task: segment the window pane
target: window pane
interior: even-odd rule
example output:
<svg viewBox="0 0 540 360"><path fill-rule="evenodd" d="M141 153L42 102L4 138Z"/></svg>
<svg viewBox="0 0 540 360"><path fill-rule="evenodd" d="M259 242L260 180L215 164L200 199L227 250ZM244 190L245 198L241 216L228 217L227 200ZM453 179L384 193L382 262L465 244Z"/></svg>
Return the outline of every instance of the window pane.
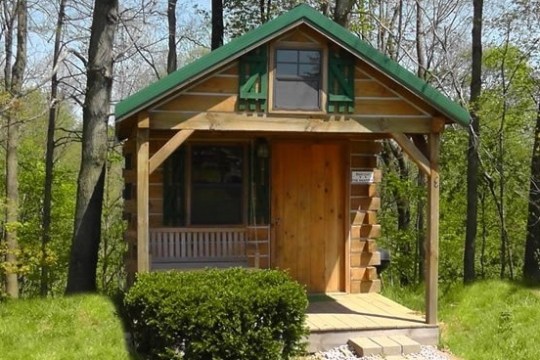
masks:
<svg viewBox="0 0 540 360"><path fill-rule="evenodd" d="M299 81L290 81L278 80L276 79L275 83L274 102L275 109L312 110L320 110L320 105L319 93L320 86L319 81L311 81L307 80Z"/></svg>
<svg viewBox="0 0 540 360"><path fill-rule="evenodd" d="M294 63L298 62L298 51L296 50L277 50L277 62L294 62Z"/></svg>
<svg viewBox="0 0 540 360"><path fill-rule="evenodd" d="M182 146L177 150L165 161L163 173L163 224L166 226L184 226L185 224L185 166L185 147Z"/></svg>
<svg viewBox="0 0 540 360"><path fill-rule="evenodd" d="M243 220L243 171L244 151L242 146L224 146L192 145L191 168L192 174L191 185L191 224L196 225L226 225L241 224Z"/></svg>
<svg viewBox="0 0 540 360"><path fill-rule="evenodd" d="M195 145L192 148L192 183L209 184L242 183L243 151L242 147L238 146L217 146Z"/></svg>
<svg viewBox="0 0 540 360"><path fill-rule="evenodd" d="M277 63L277 67L276 68L277 72L277 76L297 76L298 66L297 64L279 63Z"/></svg>
<svg viewBox="0 0 540 360"><path fill-rule="evenodd" d="M304 64L300 64L299 67L299 75L303 77L312 77L319 78L320 68L318 64L312 65Z"/></svg>
<svg viewBox="0 0 540 360"><path fill-rule="evenodd" d="M300 51L299 54L299 62L304 63L320 64L320 52L318 51Z"/></svg>
<svg viewBox="0 0 540 360"><path fill-rule="evenodd" d="M320 102L321 52L316 50L283 50L277 50L276 63L276 74L274 84L274 106L277 109L290 110L320 110L321 106Z"/></svg>
<svg viewBox="0 0 540 360"><path fill-rule="evenodd" d="M194 225L233 225L242 223L242 185L225 187L221 186L214 186L194 185L192 189L191 223Z"/></svg>

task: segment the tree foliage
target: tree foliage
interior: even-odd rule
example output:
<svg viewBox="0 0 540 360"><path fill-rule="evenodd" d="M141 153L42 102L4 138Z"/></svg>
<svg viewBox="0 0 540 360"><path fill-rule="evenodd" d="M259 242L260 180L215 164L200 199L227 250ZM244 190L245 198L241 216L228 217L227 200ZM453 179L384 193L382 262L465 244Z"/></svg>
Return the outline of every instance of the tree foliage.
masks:
<svg viewBox="0 0 540 360"><path fill-rule="evenodd" d="M424 79L450 97L476 112L482 121L477 130L483 136L478 148L478 191L474 198L466 193L467 153L471 147L466 130L449 125L443 134L441 154L440 275L444 283L461 280L465 274L463 263L468 200L477 201L476 251L469 264L479 278L504 277L520 278L523 274L539 274L540 268L538 257L539 239L537 206L538 184L538 138L540 39L538 2L495 0L484 10L481 96L469 86L472 80L472 2L463 0L379 1L359 1L309 0L309 5L344 24L361 38ZM75 216L76 178L81 159L80 150L86 96L91 89L87 69L92 60L89 55L93 1L67 1L58 57L48 42L56 36L58 14L63 0L28 4L29 58L19 95L14 97L10 84L12 71L3 71L0 78L0 172L6 174L7 116L13 113L19 119L18 160L18 185L21 193L17 221L6 221L6 180L0 181L0 225L4 230L0 236L0 279L4 290L8 270L16 273L22 297L36 296L40 291L40 269L47 268L48 295L60 294L67 281L67 269ZM120 4L116 42L112 45L111 60L116 65L106 80L115 82L110 94L112 104L210 50L210 10L203 7L196 11L189 2L142 0L127 0ZM425 186L417 169L395 143L386 142L380 160L384 175L381 190L383 235L378 245L391 249L394 263L385 275L387 281L402 284L416 284L423 280L423 243L425 236ZM105 169L101 225L101 244L92 248L96 255L91 267L97 267L96 282L99 289L111 292L123 283L122 259L125 248L123 241L121 158L118 145L114 145L112 125L103 120L100 125L101 152L99 158L100 171ZM223 0L224 43L272 19L300 3L295 0ZM44 207L46 120L48 109L55 109L57 118L53 136L54 150L51 185L50 238L41 249L41 238L45 228L41 220ZM0 19L0 63L5 69L13 67L16 53L16 17L12 7L17 0L2 1ZM16 229L19 245L16 264L3 261L7 250L5 233ZM48 86L55 73L58 81L57 97ZM99 107L104 120L110 113L110 108L102 103Z"/></svg>

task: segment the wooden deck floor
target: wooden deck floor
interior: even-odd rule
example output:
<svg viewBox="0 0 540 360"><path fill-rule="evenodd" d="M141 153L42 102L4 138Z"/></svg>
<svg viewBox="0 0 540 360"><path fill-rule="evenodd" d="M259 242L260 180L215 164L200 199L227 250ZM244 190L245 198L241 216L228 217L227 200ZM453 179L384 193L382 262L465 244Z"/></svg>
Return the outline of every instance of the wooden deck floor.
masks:
<svg viewBox="0 0 540 360"><path fill-rule="evenodd" d="M438 327L426 324L423 316L379 294L327 294L311 296L307 314L307 325L310 330L309 347L311 351L325 350L335 346L344 345L349 338L363 336L406 335L426 345L435 345L438 340Z"/></svg>

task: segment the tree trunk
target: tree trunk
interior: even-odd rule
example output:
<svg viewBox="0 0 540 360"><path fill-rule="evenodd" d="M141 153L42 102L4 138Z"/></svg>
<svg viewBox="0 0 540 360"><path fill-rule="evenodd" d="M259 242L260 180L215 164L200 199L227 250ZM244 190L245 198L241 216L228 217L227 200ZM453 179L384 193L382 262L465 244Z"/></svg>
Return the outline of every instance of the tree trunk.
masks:
<svg viewBox="0 0 540 360"><path fill-rule="evenodd" d="M419 195L417 199L417 217L416 221L417 243L417 256L418 268L417 274L419 282L423 282L425 277L424 270L425 249L424 246L426 240L424 228L425 220L425 204L423 196ZM422 79L426 80L427 76L427 64L425 48L425 33L423 21L423 15L422 0L416 0L416 46L418 66L417 71L417 75ZM426 177L423 173L419 171L417 177L417 183L418 187L423 189L426 188ZM427 140L424 135L418 135L415 142L422 145L423 148L427 150Z"/></svg>
<svg viewBox="0 0 540 360"><path fill-rule="evenodd" d="M176 39L176 10L177 0L169 0L168 3L167 13L168 23L168 46L167 69L167 73L169 74L177 70L177 62Z"/></svg>
<svg viewBox="0 0 540 360"><path fill-rule="evenodd" d="M4 72L4 86L7 92L11 87L12 63L12 57L13 53L12 49L13 43L13 32L15 17L14 13L10 16L11 9L8 5L12 5L5 0L2 4L2 11L5 15L5 23L1 24L4 29L4 47L5 51ZM10 275L9 271L6 271L5 278L5 284L2 284L7 294L8 290L8 283L11 290L8 291L14 292L12 286L17 279L16 274ZM15 260L6 253L5 258L1 259L1 260L6 262L6 264L12 263ZM3 228L2 230L3 240L8 241L5 237L7 234L7 229ZM4 224L8 216L8 208L6 206L4 216ZM10 126L6 127L7 138L10 138L9 134ZM5 114L7 126L9 123L8 113ZM7 181L7 173L6 175L6 183ZM7 155L6 157L6 163L7 161ZM8 245L6 242L6 248ZM7 197L7 190L6 195Z"/></svg>
<svg viewBox="0 0 540 360"><path fill-rule="evenodd" d="M351 12L355 2L354 0L336 0L336 4L334 10L334 21L343 26L344 27L348 27Z"/></svg>
<svg viewBox="0 0 540 360"><path fill-rule="evenodd" d="M96 291L96 271L101 231L101 219L107 151L107 123L110 107L110 100L113 77L113 47L114 37L118 20L118 0L95 0L89 49L86 93L83 111L82 157L78 180L77 196L74 229L70 260L66 294Z"/></svg>
<svg viewBox="0 0 540 360"><path fill-rule="evenodd" d="M212 15L211 19L212 25L211 50L215 50L223 45L224 32L223 17L223 0L212 0Z"/></svg>
<svg viewBox="0 0 540 360"><path fill-rule="evenodd" d="M395 171L398 171L401 181L406 181L409 177L409 172L406 160L403 153L397 145L389 140L383 142L384 151L382 153L382 159L387 167L395 167ZM397 216L397 228L398 232L406 232L410 229L411 219L411 215L409 197L396 187L392 187L392 195L396 204ZM408 257L412 256L412 248L410 243L406 241L396 243L396 250L401 256ZM400 270L400 284L405 285L410 284L412 280L407 272Z"/></svg>
<svg viewBox="0 0 540 360"><path fill-rule="evenodd" d="M265 8L265 0L259 0L259 7L260 19L260 23L263 24L267 22L267 18Z"/></svg>
<svg viewBox="0 0 540 360"><path fill-rule="evenodd" d="M471 92L470 98L472 123L469 129L469 144L467 156L468 163L467 176L467 211L466 234L464 250L464 282L469 283L475 280L475 247L477 231L478 201L478 176L479 172L478 145L480 138L479 127L478 102L481 92L482 82L481 78L482 70L482 33L483 11L483 0L473 0L474 11L473 16L472 45L472 55Z"/></svg>
<svg viewBox="0 0 540 360"><path fill-rule="evenodd" d="M40 296L47 296L49 287L49 277L47 263L47 246L50 241L51 217L52 192L53 178L54 156L55 139L54 139L58 106L58 100L57 96L59 83L57 73L58 62L60 54L60 50L65 12L65 8L67 0L60 0L59 9L56 27L53 60L53 74L51 80L51 91L47 135L45 166L45 173L43 203L42 224L41 264L40 285Z"/></svg>
<svg viewBox="0 0 540 360"><path fill-rule="evenodd" d="M425 49L425 36L423 23L422 6L422 0L416 0L416 45L418 65L417 73L419 78L426 79L426 69L427 65Z"/></svg>
<svg viewBox="0 0 540 360"><path fill-rule="evenodd" d="M527 231L525 250L523 271L525 280L536 284L540 284L540 99L539 99L537 112L533 150L531 161L531 174L529 196Z"/></svg>
<svg viewBox="0 0 540 360"><path fill-rule="evenodd" d="M6 259L8 266L6 273L6 291L9 296L13 298L19 298L19 288L17 271L17 254L19 249L17 235L17 226L19 219L18 215L19 205L18 170L19 122L22 120L16 116L21 106L22 85L27 59L26 55L27 45L27 5L26 0L19 0L16 5L17 27L17 45L15 62L12 69L10 89L11 96L15 98L13 109L8 111L7 122L6 172L6 229L5 233L7 248L7 252Z"/></svg>

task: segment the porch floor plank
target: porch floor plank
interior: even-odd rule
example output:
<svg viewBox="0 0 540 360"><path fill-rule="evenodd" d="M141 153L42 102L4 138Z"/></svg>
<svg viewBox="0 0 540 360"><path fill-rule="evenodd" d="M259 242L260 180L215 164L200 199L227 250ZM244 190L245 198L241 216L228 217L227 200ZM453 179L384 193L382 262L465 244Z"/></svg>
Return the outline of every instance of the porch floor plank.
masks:
<svg viewBox="0 0 540 360"><path fill-rule="evenodd" d="M309 351L325 350L332 347L346 344L347 340L352 337L357 337L406 335L423 344L430 345L438 344L438 326L425 324L425 317L379 294L355 294L333 293L335 294L315 295L310 296L310 303L308 307L306 324L310 331L309 342Z"/></svg>

